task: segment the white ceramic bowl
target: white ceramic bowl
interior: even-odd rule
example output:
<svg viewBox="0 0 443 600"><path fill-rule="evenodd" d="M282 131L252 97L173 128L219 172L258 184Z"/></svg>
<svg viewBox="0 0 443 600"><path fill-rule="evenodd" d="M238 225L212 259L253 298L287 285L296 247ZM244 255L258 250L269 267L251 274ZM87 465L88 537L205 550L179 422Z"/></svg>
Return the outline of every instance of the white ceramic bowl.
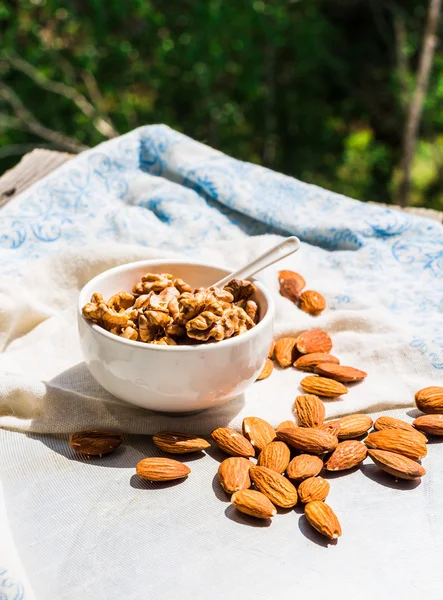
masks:
<svg viewBox="0 0 443 600"><path fill-rule="evenodd" d="M92 375L104 388L117 397L133 404L157 411L179 413L205 410L230 400L242 393L255 381L263 366L269 351L273 334L274 305L269 293L262 284L253 279L257 289L254 297L260 308L260 322L248 332L228 340L193 346L167 346L146 344L121 338L84 319L81 310L95 291L107 298L122 290L130 291L143 274L167 272L181 278L193 287L209 286L229 273L226 269L202 263L193 263L177 260L152 260L127 264L106 271L89 281L80 292L78 303L78 319L80 339L84 359Z"/></svg>

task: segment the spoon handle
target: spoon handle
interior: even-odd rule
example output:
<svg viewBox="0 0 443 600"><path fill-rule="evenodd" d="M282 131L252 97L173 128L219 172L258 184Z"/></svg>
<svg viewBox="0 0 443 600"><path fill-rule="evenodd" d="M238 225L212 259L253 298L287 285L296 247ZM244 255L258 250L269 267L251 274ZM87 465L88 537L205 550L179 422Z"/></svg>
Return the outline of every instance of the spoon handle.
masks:
<svg viewBox="0 0 443 600"><path fill-rule="evenodd" d="M221 288L233 279L247 279L267 267L297 251L300 246L300 242L298 238L293 236L287 238L282 242L268 250L264 253L246 265L228 275L214 284L215 287Z"/></svg>

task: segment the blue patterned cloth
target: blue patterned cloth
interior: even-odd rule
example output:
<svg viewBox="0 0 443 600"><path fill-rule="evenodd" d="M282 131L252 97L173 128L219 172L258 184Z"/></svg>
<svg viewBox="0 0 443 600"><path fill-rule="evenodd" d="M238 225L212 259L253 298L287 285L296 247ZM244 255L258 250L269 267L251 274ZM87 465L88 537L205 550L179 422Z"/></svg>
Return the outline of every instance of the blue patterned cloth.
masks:
<svg viewBox="0 0 443 600"><path fill-rule="evenodd" d="M24 263L64 249L98 242L127 243L177 250L196 257L203 246L222 240L234 240L266 233L295 234L303 241L327 250L320 258L331 272L338 271L346 282L346 293L337 296L331 306L354 305L364 283L368 294L376 294L380 302L392 313L403 313L411 327L410 345L427 357L435 369L443 369L443 333L439 327L443 324L443 227L439 224L398 211L361 203L258 166L236 160L161 125L143 127L80 155L4 207L0 214L0 272L5 275L16 274Z"/></svg>

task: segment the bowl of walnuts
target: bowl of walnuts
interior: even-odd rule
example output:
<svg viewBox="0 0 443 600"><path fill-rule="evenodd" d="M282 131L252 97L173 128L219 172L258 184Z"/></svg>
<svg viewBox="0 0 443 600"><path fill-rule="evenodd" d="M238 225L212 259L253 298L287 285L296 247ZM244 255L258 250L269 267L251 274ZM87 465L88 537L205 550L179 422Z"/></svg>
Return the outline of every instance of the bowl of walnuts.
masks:
<svg viewBox="0 0 443 600"><path fill-rule="evenodd" d="M78 321L81 349L88 369L99 384L116 397L141 407L161 412L184 413L201 411L231 400L243 392L255 381L265 362L273 338L274 305L270 294L262 284L255 280L232 280L221 289L211 285L229 274L228 270L213 265L177 260L150 260L127 264L107 270L88 282L80 292L78 302Z"/></svg>

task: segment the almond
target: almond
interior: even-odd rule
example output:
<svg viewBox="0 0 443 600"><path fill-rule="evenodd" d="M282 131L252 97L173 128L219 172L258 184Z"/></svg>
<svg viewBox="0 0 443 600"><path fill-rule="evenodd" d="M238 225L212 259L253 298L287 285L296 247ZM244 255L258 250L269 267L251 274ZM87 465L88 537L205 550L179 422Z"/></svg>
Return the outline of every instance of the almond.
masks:
<svg viewBox="0 0 443 600"><path fill-rule="evenodd" d="M288 447L284 442L278 441L273 441L264 448L260 453L257 464L268 468L282 474L286 469L290 460L290 451Z"/></svg>
<svg viewBox="0 0 443 600"><path fill-rule="evenodd" d="M320 314L326 307L326 301L323 295L318 292L311 290L305 290L300 296L299 304L299 308L305 312L314 316Z"/></svg>
<svg viewBox="0 0 443 600"><path fill-rule="evenodd" d="M331 539L335 539L341 536L342 532L340 524L334 512L328 505L323 502L317 501L313 501L305 505L305 514L307 519L311 526L315 528L321 534Z"/></svg>
<svg viewBox="0 0 443 600"><path fill-rule="evenodd" d="M296 428L297 426L295 422L290 420L288 420L280 423L277 428L276 431L277 432L283 429L292 428Z"/></svg>
<svg viewBox="0 0 443 600"><path fill-rule="evenodd" d="M317 455L332 451L337 447L338 443L337 438L326 432L316 428L304 428L299 427L280 430L277 434L278 439L279 439L298 450L305 453Z"/></svg>
<svg viewBox="0 0 443 600"><path fill-rule="evenodd" d="M419 459L427 454L427 448L425 443L416 436L402 430L388 430L374 432L369 434L365 441L368 448L388 451L404 455L412 459Z"/></svg>
<svg viewBox="0 0 443 600"><path fill-rule="evenodd" d="M438 413L443 413L443 387L435 386L431 386L420 390L415 394L415 401L417 406L421 411L429 414Z"/></svg>
<svg viewBox="0 0 443 600"><path fill-rule="evenodd" d="M326 470L331 471L339 471L351 469L363 461L367 455L367 448L362 442L354 440L349 440L339 443L338 445L328 460L325 465Z"/></svg>
<svg viewBox="0 0 443 600"><path fill-rule="evenodd" d="M264 366L257 378L257 382L258 381L268 378L271 374L273 370L274 366L274 365L273 361L269 358L267 358Z"/></svg>
<svg viewBox="0 0 443 600"><path fill-rule="evenodd" d="M313 456L309 454L302 454L293 458L287 467L286 474L289 478L297 481L301 481L318 475L323 468L323 461L317 456Z"/></svg>
<svg viewBox="0 0 443 600"><path fill-rule="evenodd" d="M332 341L329 335L324 331L317 329L304 332L298 336L296 345L297 349L301 354L322 353L329 353L332 348Z"/></svg>
<svg viewBox="0 0 443 600"><path fill-rule="evenodd" d="M253 465L253 463L247 459L242 457L231 457L224 460L220 465L218 471L218 477L221 485L226 493L231 494L240 490L249 488L251 485L251 481L249 475L249 470Z"/></svg>
<svg viewBox="0 0 443 600"><path fill-rule="evenodd" d="M402 420L387 416L378 417L374 423L374 427L376 430L391 429L399 429L415 433L416 431L412 425Z"/></svg>
<svg viewBox="0 0 443 600"><path fill-rule="evenodd" d="M251 443L241 434L233 430L226 428L218 428L211 433L212 438L220 449L233 456L241 456L247 458L255 456L255 450Z"/></svg>
<svg viewBox="0 0 443 600"><path fill-rule="evenodd" d="M316 366L320 364L324 364L328 363L339 364L339 360L334 356L327 353L315 352L316 353L306 354L301 356L294 362L293 366L300 370L307 371L313 371Z"/></svg>
<svg viewBox="0 0 443 600"><path fill-rule="evenodd" d="M296 272L285 270L279 272L280 294L284 297L290 300L295 303L297 303L300 297L302 291L306 284L305 279Z"/></svg>
<svg viewBox="0 0 443 600"><path fill-rule="evenodd" d="M380 416L374 423L374 428L377 430L392 429L396 430L400 429L408 432L419 437L424 443L427 443L427 437L418 431L410 424L402 420L387 416Z"/></svg>
<svg viewBox="0 0 443 600"><path fill-rule="evenodd" d="M275 507L265 495L257 491L248 489L246 490L242 490L234 493L231 499L232 504L241 512L254 517L265 519L275 516L277 511Z"/></svg>
<svg viewBox="0 0 443 600"><path fill-rule="evenodd" d="M298 303L301 294L302 288L301 288L298 280L293 278L288 277L280 282L280 294L284 297L296 304Z"/></svg>
<svg viewBox="0 0 443 600"><path fill-rule="evenodd" d="M338 364L322 363L324 364L319 364L315 367L314 372L321 376L328 377L343 383L351 383L361 381L367 376L366 372L348 366L336 365Z"/></svg>
<svg viewBox="0 0 443 600"><path fill-rule="evenodd" d="M301 289L302 289L306 286L306 282L304 278L298 273L294 271L290 270L280 270L278 274L279 283L280 282L286 279L290 278L298 280L300 288Z"/></svg>
<svg viewBox="0 0 443 600"><path fill-rule="evenodd" d="M317 427L323 423L325 416L325 408L323 403L317 396L309 394L297 396L295 401L294 406L300 426L313 428Z"/></svg>
<svg viewBox="0 0 443 600"><path fill-rule="evenodd" d="M325 422L317 428L320 429L318 430L324 431L338 438L338 436L340 429L340 424L339 420L332 420L334 421Z"/></svg>
<svg viewBox="0 0 443 600"><path fill-rule="evenodd" d="M398 478L410 480L424 476L426 473L425 469L416 461L396 453L382 450L368 450L368 454L375 464L380 468L391 475Z"/></svg>
<svg viewBox="0 0 443 600"><path fill-rule="evenodd" d="M338 397L348 392L347 388L342 384L331 379L317 376L307 376L299 383L305 392L325 397Z"/></svg>
<svg viewBox="0 0 443 600"><path fill-rule="evenodd" d="M123 440L122 433L97 430L89 430L72 433L69 438L69 442L74 451L80 454L90 456L99 456L108 454L120 446Z"/></svg>
<svg viewBox="0 0 443 600"><path fill-rule="evenodd" d="M268 468L260 466L255 466L250 469L250 474L251 478L258 490L268 497L271 502L275 505L284 508L290 508L296 505L298 499L297 490L290 481L278 473Z"/></svg>
<svg viewBox="0 0 443 600"><path fill-rule="evenodd" d="M191 471L187 465L173 459L157 457L142 459L136 466L136 474L140 477L152 481L168 481L186 477Z"/></svg>
<svg viewBox="0 0 443 600"><path fill-rule="evenodd" d="M330 490L330 483L321 477L311 477L301 482L298 488L298 493L300 501L304 504L315 501L324 501L328 495Z"/></svg>
<svg viewBox="0 0 443 600"><path fill-rule="evenodd" d="M153 441L156 446L165 452L181 454L194 452L203 450L211 446L205 439L194 436L177 432L159 432L153 436Z"/></svg>
<svg viewBox="0 0 443 600"><path fill-rule="evenodd" d="M268 357L270 359L272 359L274 355L275 345L275 344L276 343L272 342L269 352Z"/></svg>
<svg viewBox="0 0 443 600"><path fill-rule="evenodd" d="M296 347L297 338L285 337L278 340L275 345L274 357L280 367L284 368L288 367L292 365L295 359L297 354Z"/></svg>
<svg viewBox="0 0 443 600"><path fill-rule="evenodd" d="M419 430L428 434L436 436L443 436L443 414L430 414L421 416L414 420L413 425Z"/></svg>
<svg viewBox="0 0 443 600"><path fill-rule="evenodd" d="M338 436L340 440L352 439L364 435L371 428L373 423L372 418L364 414L353 414L344 417L338 420L339 422L340 428Z"/></svg>
<svg viewBox="0 0 443 600"><path fill-rule="evenodd" d="M242 428L244 437L259 451L262 451L266 446L276 438L276 433L273 427L265 420L255 417L248 417L243 420Z"/></svg>

